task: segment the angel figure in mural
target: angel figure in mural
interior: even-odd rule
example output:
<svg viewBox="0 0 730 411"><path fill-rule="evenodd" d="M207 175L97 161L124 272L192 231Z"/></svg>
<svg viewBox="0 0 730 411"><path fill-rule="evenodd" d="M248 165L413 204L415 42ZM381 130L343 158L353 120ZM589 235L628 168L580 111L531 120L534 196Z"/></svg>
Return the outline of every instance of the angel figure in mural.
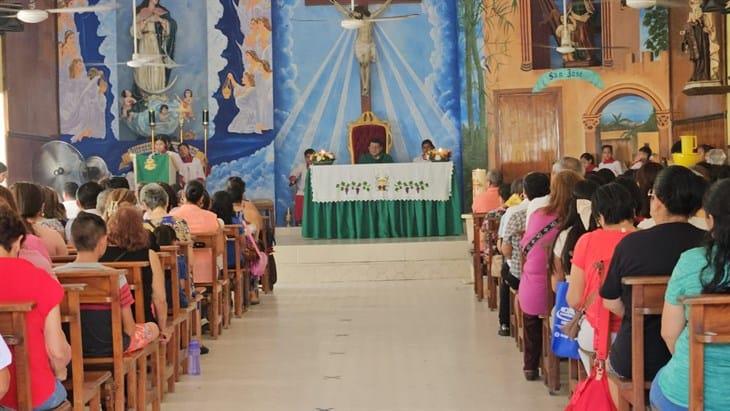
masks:
<svg viewBox="0 0 730 411"><path fill-rule="evenodd" d="M684 28L680 33L682 37L682 50L687 53L694 66L693 73L689 82L720 81L720 46L717 39L717 33L714 24L712 14L704 13L701 8L701 0L690 0L690 11L687 23Z"/></svg>
<svg viewBox="0 0 730 411"><path fill-rule="evenodd" d="M61 91L63 94L59 100L66 103L59 108L62 128L62 133L72 135L71 142L78 142L86 138L93 138L104 139L106 134L106 118L105 113L107 100L106 95L109 86L102 71L95 68L89 69L88 74L84 74L84 65L81 59L74 59L69 66L68 80Z"/></svg>
<svg viewBox="0 0 730 411"><path fill-rule="evenodd" d="M354 47L355 56L360 66L361 96L369 96L370 90L370 65L376 62L376 46L374 40L372 19L378 18L391 4L393 0L386 0L384 4L372 13L369 10L367 5L359 5L355 7L353 11L349 11L335 0L329 0L336 8L336 9L348 19L354 19L361 20L365 23L359 28Z"/></svg>
<svg viewBox="0 0 730 411"><path fill-rule="evenodd" d="M251 29L249 23L252 19L265 17L268 18L271 16L271 0L238 0L238 5L233 7L235 7L238 15L242 33L246 38L249 34ZM237 0L231 0L235 2Z"/></svg>
<svg viewBox="0 0 730 411"><path fill-rule="evenodd" d="M135 69L135 84L143 91L149 94L160 94L167 90L170 71L164 64L173 64L177 29L177 23L171 16L169 10L160 4L160 0L142 0L141 4L136 7L136 27L131 28L137 32L139 54L159 56L151 62L159 64L154 66L147 66Z"/></svg>
<svg viewBox="0 0 730 411"><path fill-rule="evenodd" d="M178 95L176 97L180 105L180 114L186 121L190 121L194 119L193 102L194 101L193 92L191 89L186 89L183 93L182 99Z"/></svg>
<svg viewBox="0 0 730 411"><path fill-rule="evenodd" d="M69 29L64 32L63 37L59 43L59 58L61 66L68 65L74 59L80 57L79 47L77 41L77 33L73 30Z"/></svg>
<svg viewBox="0 0 730 411"><path fill-rule="evenodd" d="M239 112L228 127L228 132L243 134L261 133L261 131L257 130L258 106L255 76L250 72L245 72L242 77L240 85L236 80L232 73L227 74L227 84L233 89L232 96L235 97L235 102Z"/></svg>

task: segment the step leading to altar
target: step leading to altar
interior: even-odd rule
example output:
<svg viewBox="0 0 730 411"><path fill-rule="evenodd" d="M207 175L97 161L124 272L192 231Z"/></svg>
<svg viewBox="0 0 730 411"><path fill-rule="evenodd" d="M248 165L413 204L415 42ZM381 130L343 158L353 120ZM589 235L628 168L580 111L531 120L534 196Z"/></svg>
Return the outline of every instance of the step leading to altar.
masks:
<svg viewBox="0 0 730 411"><path fill-rule="evenodd" d="M314 240L302 238L300 228L276 228L276 261L279 284L291 284L333 282L409 280L446 278L457 278L469 281L471 274L471 259L466 236L380 239L336 240Z"/></svg>

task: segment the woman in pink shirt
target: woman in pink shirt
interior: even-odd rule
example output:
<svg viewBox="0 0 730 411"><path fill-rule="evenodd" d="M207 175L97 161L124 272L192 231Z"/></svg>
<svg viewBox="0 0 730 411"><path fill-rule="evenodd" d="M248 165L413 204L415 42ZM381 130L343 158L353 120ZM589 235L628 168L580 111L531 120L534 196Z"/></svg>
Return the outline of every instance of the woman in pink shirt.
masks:
<svg viewBox="0 0 730 411"><path fill-rule="evenodd" d="M575 247L570 274L567 301L574 309L585 309L585 315L581 321L577 340L580 346L580 356L586 371L590 372L592 366L589 353L593 352L600 338L607 338L607 335L598 332L598 319L604 307L602 298L598 294L608 271L615 248L622 239L635 230L633 223L635 214L631 195L627 189L616 182L598 188L592 199L594 215L598 217L600 228L581 237ZM613 335L620 329L621 317L610 314L610 330Z"/></svg>
<svg viewBox="0 0 730 411"><path fill-rule="evenodd" d="M524 333L524 361L523 370L526 380L534 380L538 378L538 370L542 349L542 320L539 316L547 314L548 261L551 247L559 231L559 224L568 216L574 186L583 179L580 175L572 171L564 171L552 177L550 201L546 207L537 210L530 218L521 243L521 250L524 263L518 293L519 303L523 313Z"/></svg>
<svg viewBox="0 0 730 411"><path fill-rule="evenodd" d="M194 180L187 183L185 190L185 204L171 211L169 215L182 219L186 221L192 234L213 233L221 227L218 221L216 214L201 207L206 190L203 184L199 180Z"/></svg>

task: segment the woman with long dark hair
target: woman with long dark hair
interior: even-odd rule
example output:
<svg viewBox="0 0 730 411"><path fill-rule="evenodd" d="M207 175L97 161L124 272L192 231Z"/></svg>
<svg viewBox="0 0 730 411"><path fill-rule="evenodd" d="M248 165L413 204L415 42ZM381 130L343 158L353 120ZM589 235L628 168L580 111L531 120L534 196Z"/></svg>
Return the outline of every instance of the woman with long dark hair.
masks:
<svg viewBox="0 0 730 411"><path fill-rule="evenodd" d="M689 402L689 347L687 315L686 309L680 300L681 297L689 297L701 294L730 294L730 179L725 179L714 184L707 193L704 204L709 235L705 246L692 249L682 254L673 272L666 291L664 308L662 316L662 335L672 356L666 366L660 370L653 382L650 395L652 405L661 410L687 410ZM730 379L730 345L709 345L704 348L705 379L704 384L704 409L730 410L730 398L727 394L727 383Z"/></svg>

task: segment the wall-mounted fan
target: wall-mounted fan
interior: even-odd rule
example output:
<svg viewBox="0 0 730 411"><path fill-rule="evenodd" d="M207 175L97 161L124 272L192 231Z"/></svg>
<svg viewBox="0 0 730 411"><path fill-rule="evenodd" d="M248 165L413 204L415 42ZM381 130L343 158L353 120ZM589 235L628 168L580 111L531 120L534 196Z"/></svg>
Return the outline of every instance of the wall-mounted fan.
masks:
<svg viewBox="0 0 730 411"><path fill-rule="evenodd" d="M42 22L48 19L51 14L71 13L98 12L110 11L119 7L115 3L92 6L75 7L48 9L37 9L35 0L30 0L28 4L28 8L25 8L21 5L9 3L0 3L0 11L14 13L16 14L1 16L4 18L15 18L24 23L34 24Z"/></svg>

